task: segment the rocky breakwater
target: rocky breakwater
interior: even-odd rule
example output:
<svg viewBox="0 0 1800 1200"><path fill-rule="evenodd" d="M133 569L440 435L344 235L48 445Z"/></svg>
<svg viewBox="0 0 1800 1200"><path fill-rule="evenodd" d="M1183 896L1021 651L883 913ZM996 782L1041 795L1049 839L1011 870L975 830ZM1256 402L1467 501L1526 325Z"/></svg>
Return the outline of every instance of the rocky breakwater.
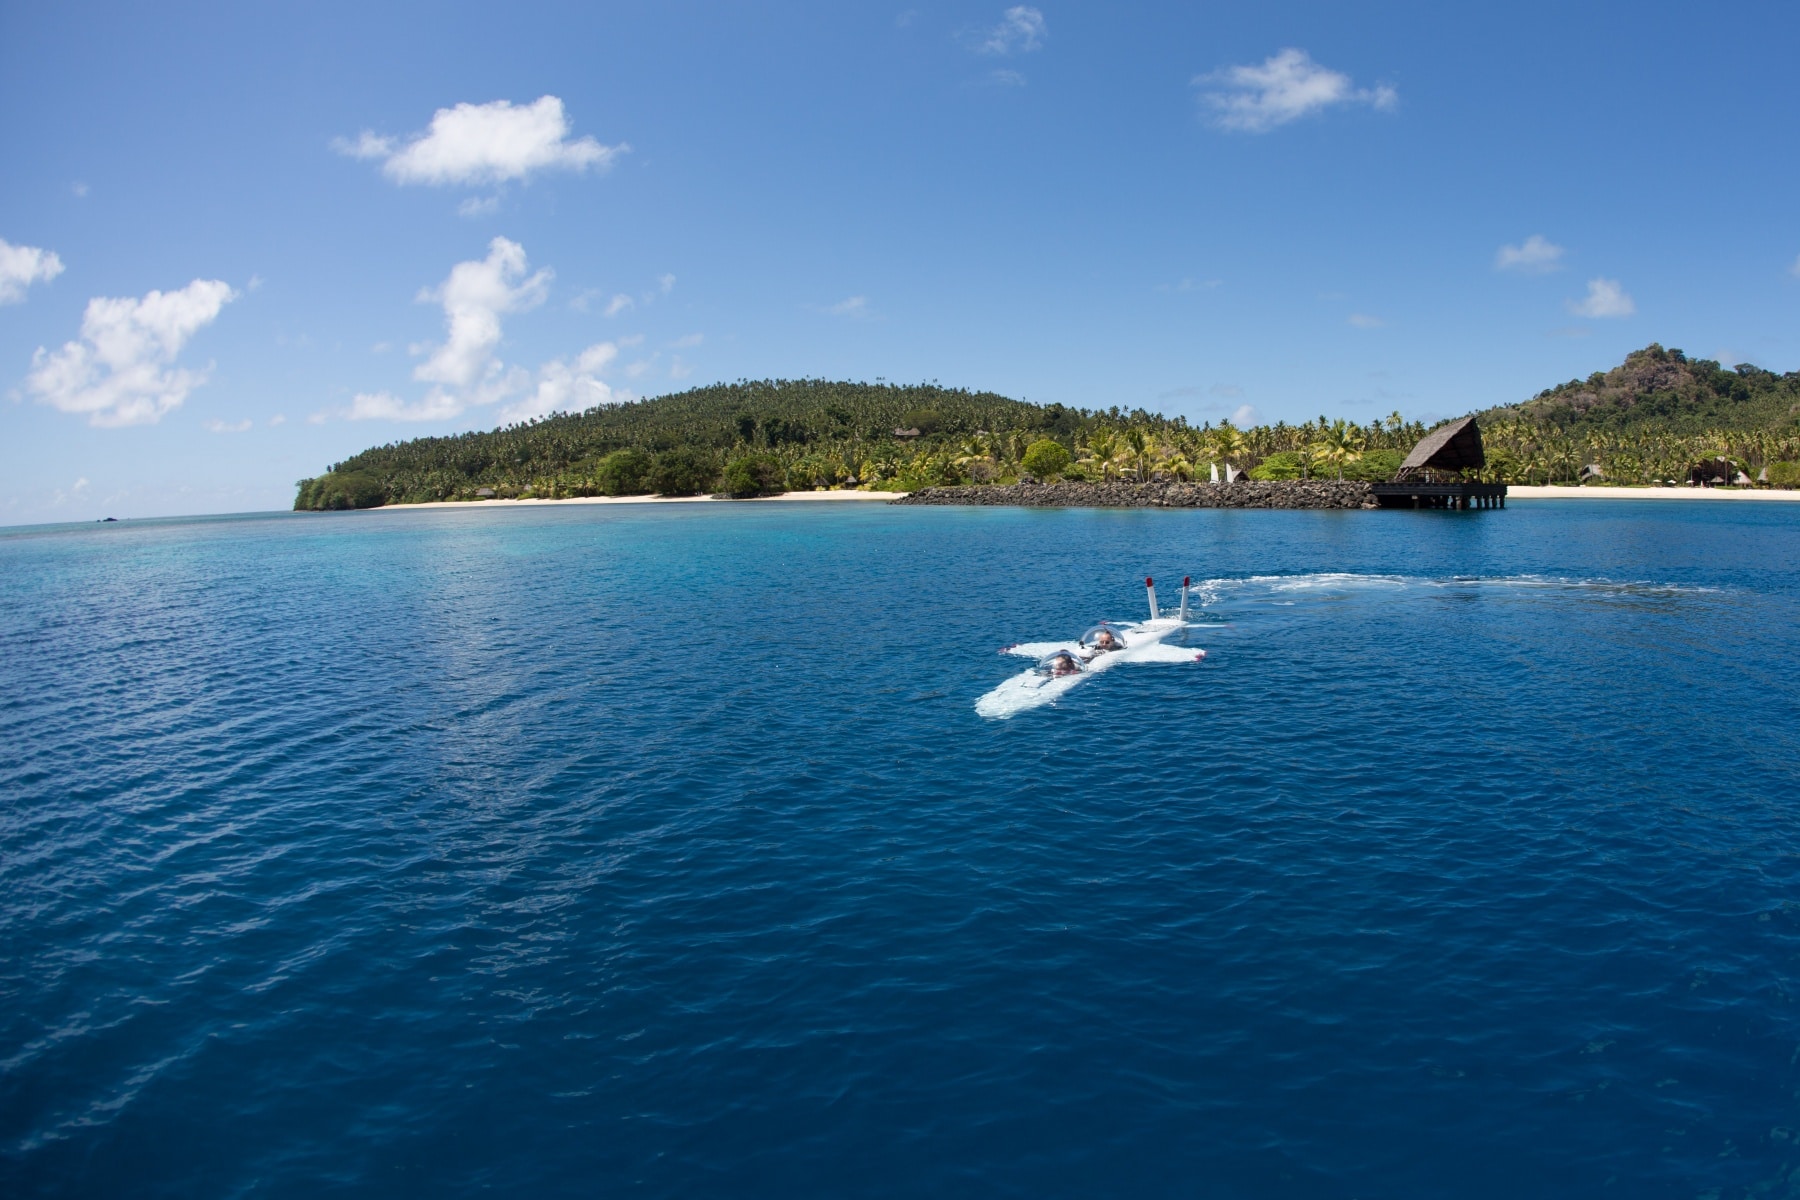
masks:
<svg viewBox="0 0 1800 1200"><path fill-rule="evenodd" d="M1373 509L1378 506L1371 485L1365 482L1309 481L1261 482L1242 480L1231 483L1152 482L1143 484L1124 482L1099 483L1069 482L923 488L893 502L904 505L980 505L1048 507L1334 509Z"/></svg>

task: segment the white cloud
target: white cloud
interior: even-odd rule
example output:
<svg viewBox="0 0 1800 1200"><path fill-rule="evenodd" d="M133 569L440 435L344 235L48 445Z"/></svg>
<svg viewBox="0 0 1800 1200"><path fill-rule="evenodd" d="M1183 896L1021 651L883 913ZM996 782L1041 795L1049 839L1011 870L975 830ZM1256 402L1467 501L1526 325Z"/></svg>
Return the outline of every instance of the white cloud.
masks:
<svg viewBox="0 0 1800 1200"><path fill-rule="evenodd" d="M267 424L272 427L277 427L285 424L287 419L285 414L277 413L272 416L267 420Z"/></svg>
<svg viewBox="0 0 1800 1200"><path fill-rule="evenodd" d="M332 145L338 152L358 159L383 160L382 172L399 184L478 185L526 179L538 171L604 169L629 149L629 145L605 146L591 137L569 140L570 128L561 99L547 95L531 104L516 106L504 99L486 104L463 103L435 112L427 132L405 143L366 131L353 141L339 137Z"/></svg>
<svg viewBox="0 0 1800 1200"><path fill-rule="evenodd" d="M1541 235L1532 234L1519 245L1504 245L1496 252L1495 269L1530 274L1548 273L1561 269L1564 248L1549 241Z"/></svg>
<svg viewBox="0 0 1800 1200"><path fill-rule="evenodd" d="M1009 55L1034 51L1041 48L1047 35L1047 26L1041 10L1020 5L1006 9L1000 23L985 33L977 48L980 53L998 55Z"/></svg>
<svg viewBox="0 0 1800 1200"><path fill-rule="evenodd" d="M359 393L354 396L351 407L345 415L351 420L372 420L421 421L450 419L463 412L463 405L454 397L435 389L422 400L409 404L389 392ZM317 423L324 419L321 413L308 420Z"/></svg>
<svg viewBox="0 0 1800 1200"><path fill-rule="evenodd" d="M54 353L39 347L25 385L39 400L66 412L85 414L94 426L118 426L156 422L206 380L206 372L174 368L173 362L193 335L213 321L237 293L221 280L195 280L182 290L165 293L153 290L141 299L95 297L86 305L79 342L70 342Z"/></svg>
<svg viewBox="0 0 1800 1200"><path fill-rule="evenodd" d="M673 357L669 371L669 377L673 380L683 379L692 374L692 367L678 355Z"/></svg>
<svg viewBox="0 0 1800 1200"><path fill-rule="evenodd" d="M1234 424L1243 427L1253 427L1261 421L1259 411L1252 405L1246 404L1237 408L1233 413L1231 419Z"/></svg>
<svg viewBox="0 0 1800 1200"><path fill-rule="evenodd" d="M1621 318L1633 315L1636 310L1634 300L1623 290L1619 281L1605 278L1597 278L1589 281L1587 295L1581 301L1566 301L1567 309L1575 315L1592 319Z"/></svg>
<svg viewBox="0 0 1800 1200"><path fill-rule="evenodd" d="M1234 66L1193 79L1194 85L1214 88L1202 94L1202 102L1212 111L1215 126L1233 132L1262 133L1327 108L1348 104L1367 105L1381 111L1391 111L1399 104L1396 90L1386 85L1358 89L1347 75L1317 65L1305 51L1291 48L1282 50L1259 65Z"/></svg>
<svg viewBox="0 0 1800 1200"><path fill-rule="evenodd" d="M55 252L36 247L14 245L0 238L0 305L18 303L24 299L28 288L34 283L50 281L64 271L64 265Z"/></svg>
<svg viewBox="0 0 1800 1200"><path fill-rule="evenodd" d="M553 360L539 368L533 393L501 411L501 419L506 422L527 420L558 411L582 411L589 408L617 402L612 387L599 378L599 373L616 359L619 350L615 343L603 342L589 347L572 360Z"/></svg>
<svg viewBox="0 0 1800 1200"><path fill-rule="evenodd" d="M696 332L680 337L668 344L670 349L683 349L697 347L704 341L703 334Z"/></svg>
<svg viewBox="0 0 1800 1200"><path fill-rule="evenodd" d="M1027 86L1027 79L1021 72L1010 69L998 69L991 72L989 78L992 83L1002 86L1017 87Z"/></svg>
<svg viewBox="0 0 1800 1200"><path fill-rule="evenodd" d="M89 185L84 182L78 181L71 185L72 194L77 198L84 198L88 195L90 190Z"/></svg>
<svg viewBox="0 0 1800 1200"><path fill-rule="evenodd" d="M666 273L659 277L659 285L661 293L665 295L672 293L676 283L676 276L671 273Z"/></svg>
<svg viewBox="0 0 1800 1200"><path fill-rule="evenodd" d="M351 420L375 419L415 421L450 419L471 407L498 403L512 398L532 384L531 372L503 363L495 353L503 337L502 316L531 309L544 301L553 272L546 268L529 275L525 248L501 236L490 241L487 258L457 263L441 286L420 291L418 300L443 305L447 336L441 344L411 346L413 353L427 356L412 372L415 380L434 385L422 399L411 403L387 391L356 394L344 415Z"/></svg>
<svg viewBox="0 0 1800 1200"><path fill-rule="evenodd" d="M497 194L484 197L472 197L464 200L457 208L458 215L467 218L475 218L494 214L499 210L500 198Z"/></svg>
<svg viewBox="0 0 1800 1200"><path fill-rule="evenodd" d="M522 246L503 237L495 237L486 259L455 264L443 285L420 293L419 300L443 304L448 336L414 372L415 379L462 390L492 376L501 366L492 354L502 338L501 315L530 309L543 301L553 272L545 268L526 278L527 258Z"/></svg>
<svg viewBox="0 0 1800 1200"><path fill-rule="evenodd" d="M1361 329L1373 329L1385 327L1385 322L1380 318L1369 314L1353 313L1346 319L1351 326Z"/></svg>
<svg viewBox="0 0 1800 1200"><path fill-rule="evenodd" d="M867 315L867 300L865 296L858 295L850 297L830 306L826 310L829 314L838 316L859 317Z"/></svg>
<svg viewBox="0 0 1800 1200"><path fill-rule="evenodd" d="M1800 256L1797 256L1794 262L1790 268L1790 274L1800 279Z"/></svg>
<svg viewBox="0 0 1800 1200"><path fill-rule="evenodd" d="M386 158L394 153L394 142L392 138L382 137L366 130L354 141L340 137L333 140L332 149L343 155L364 160Z"/></svg>
<svg viewBox="0 0 1800 1200"><path fill-rule="evenodd" d="M252 428L252 421L246 418L239 421L230 423L216 419L211 419L203 422L203 427L214 434L225 434L246 432Z"/></svg>
<svg viewBox="0 0 1800 1200"><path fill-rule="evenodd" d="M608 303L604 311L605 317L613 317L636 306L635 301L628 294L620 293L614 295Z"/></svg>
<svg viewBox="0 0 1800 1200"><path fill-rule="evenodd" d="M443 285L420 293L420 299L443 304L448 332L444 344L414 349L430 356L414 370L415 379L435 385L421 398L412 402L387 391L358 393L342 415L351 420L438 421L454 419L473 407L503 403L498 415L502 422L526 421L558 411L578 411L631 398L631 392L616 391L600 376L616 362L621 346L639 343L642 336L593 344L572 358L551 360L534 371L504 363L495 355L502 337L501 317L541 304L552 272L545 269L529 275L525 249L505 238L494 238L486 259L455 264ZM698 345L701 334L683 337L678 344Z"/></svg>

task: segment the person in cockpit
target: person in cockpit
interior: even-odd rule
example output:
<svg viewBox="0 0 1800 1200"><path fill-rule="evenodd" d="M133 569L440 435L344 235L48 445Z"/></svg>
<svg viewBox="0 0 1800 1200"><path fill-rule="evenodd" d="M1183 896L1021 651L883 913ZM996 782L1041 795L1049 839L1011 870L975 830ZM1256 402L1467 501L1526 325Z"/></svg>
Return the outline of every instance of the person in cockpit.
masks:
<svg viewBox="0 0 1800 1200"><path fill-rule="evenodd" d="M1122 646L1111 630L1102 628L1094 636L1092 644L1095 653L1101 653L1119 650Z"/></svg>
<svg viewBox="0 0 1800 1200"><path fill-rule="evenodd" d="M1053 677L1061 677L1077 673L1082 669L1073 655L1067 652L1061 652L1052 657L1050 663L1050 670Z"/></svg>

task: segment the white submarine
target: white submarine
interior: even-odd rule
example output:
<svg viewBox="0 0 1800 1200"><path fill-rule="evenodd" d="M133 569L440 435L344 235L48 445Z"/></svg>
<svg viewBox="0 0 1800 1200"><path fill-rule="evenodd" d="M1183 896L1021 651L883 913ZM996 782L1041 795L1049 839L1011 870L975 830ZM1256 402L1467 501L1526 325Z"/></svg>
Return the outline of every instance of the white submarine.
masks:
<svg viewBox="0 0 1800 1200"><path fill-rule="evenodd" d="M1023 711L1051 703L1088 679L1122 663L1184 663L1204 660L1205 650L1164 644L1169 636L1187 628L1191 579L1183 578L1179 615L1165 618L1159 612L1153 578L1145 578L1150 618L1141 622L1101 622L1073 641L1020 643L1003 648L1000 653L1036 659L1034 667L1008 679L978 699L974 707L979 716L1003 720Z"/></svg>

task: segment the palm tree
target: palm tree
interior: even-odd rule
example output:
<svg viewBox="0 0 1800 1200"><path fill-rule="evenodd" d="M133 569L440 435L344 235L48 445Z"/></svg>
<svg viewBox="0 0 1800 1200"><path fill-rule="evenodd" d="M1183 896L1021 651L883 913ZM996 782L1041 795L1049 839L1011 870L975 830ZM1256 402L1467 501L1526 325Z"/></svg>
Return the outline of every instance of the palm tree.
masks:
<svg viewBox="0 0 1800 1200"><path fill-rule="evenodd" d="M1097 464L1101 471L1103 482L1110 480L1114 459L1118 451L1118 438L1108 430L1089 436L1087 444L1088 456L1084 461Z"/></svg>
<svg viewBox="0 0 1800 1200"><path fill-rule="evenodd" d="M1216 456L1226 464L1228 476L1234 467L1236 461L1241 461L1250 449L1250 444L1243 432L1239 430L1229 421L1222 421L1211 437L1212 449Z"/></svg>
<svg viewBox="0 0 1800 1200"><path fill-rule="evenodd" d="M957 467L968 469L979 463L991 463L990 448L980 435L966 438L959 452L953 461Z"/></svg>
<svg viewBox="0 0 1800 1200"><path fill-rule="evenodd" d="M1143 429L1133 426L1124 433L1124 440L1138 481L1143 483L1146 473L1146 469L1153 443Z"/></svg>
<svg viewBox="0 0 1800 1200"><path fill-rule="evenodd" d="M1341 418L1332 422L1315 444L1319 459L1335 466L1338 481L1342 481L1344 465L1361 460L1364 438L1361 430Z"/></svg>

